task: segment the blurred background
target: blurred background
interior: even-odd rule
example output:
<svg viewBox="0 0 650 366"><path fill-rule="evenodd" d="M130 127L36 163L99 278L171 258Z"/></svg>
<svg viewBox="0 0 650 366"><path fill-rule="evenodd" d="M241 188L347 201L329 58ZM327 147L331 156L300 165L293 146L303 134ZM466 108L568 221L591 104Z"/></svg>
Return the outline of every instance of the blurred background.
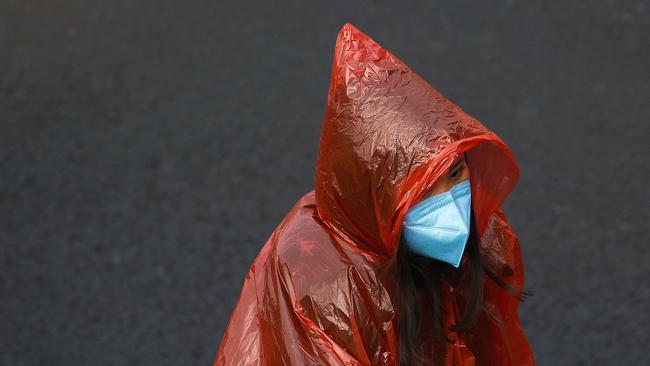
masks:
<svg viewBox="0 0 650 366"><path fill-rule="evenodd" d="M521 180L503 207L521 242L528 285L537 293L520 306L520 316L539 365L649 365L648 305L650 301L648 211L649 124L650 6L649 1L427 1L405 4L363 1L294 2L156 1L32 1L2 0L0 10L0 365L211 365L249 267L269 235L299 197L312 189L315 162L336 36L341 26L348 21L400 58L448 98L505 139L521 166Z"/></svg>

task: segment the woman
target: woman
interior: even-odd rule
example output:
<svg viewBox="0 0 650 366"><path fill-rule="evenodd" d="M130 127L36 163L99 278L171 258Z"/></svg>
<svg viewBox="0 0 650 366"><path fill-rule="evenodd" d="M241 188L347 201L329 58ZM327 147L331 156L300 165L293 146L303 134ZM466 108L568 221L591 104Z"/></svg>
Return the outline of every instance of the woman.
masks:
<svg viewBox="0 0 650 366"><path fill-rule="evenodd" d="M519 180L519 169L510 150L499 137L447 99L390 52L347 22L340 31L335 47L331 80L316 164L315 187L296 203L265 243L249 271L219 348L213 365L534 365L533 355L519 321L516 307L523 298L523 265L517 236L511 229L500 206Z"/></svg>

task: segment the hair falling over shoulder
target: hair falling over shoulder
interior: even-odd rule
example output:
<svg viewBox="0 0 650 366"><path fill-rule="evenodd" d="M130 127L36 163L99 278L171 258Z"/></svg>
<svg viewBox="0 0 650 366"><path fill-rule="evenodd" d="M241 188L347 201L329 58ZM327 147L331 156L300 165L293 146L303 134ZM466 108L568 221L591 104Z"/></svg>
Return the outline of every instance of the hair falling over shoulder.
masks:
<svg viewBox="0 0 650 366"><path fill-rule="evenodd" d="M462 277L469 276L469 296L462 316L458 323L449 328L453 331L464 331L473 327L481 313L484 296L484 274L493 279L496 283L521 301L533 294L530 290L519 290L512 287L499 278L481 259L479 241L477 234L474 215L472 213L470 223L470 233L466 249L468 261L457 269L446 263L418 255L407 249L406 245L400 245L397 254L398 276L397 280L400 302L398 330L399 342L399 366L429 365L432 359L436 359L436 352L443 352L434 346L442 342L453 342L445 334L443 316L449 311L441 306L440 284L442 279L453 285L458 284Z"/></svg>

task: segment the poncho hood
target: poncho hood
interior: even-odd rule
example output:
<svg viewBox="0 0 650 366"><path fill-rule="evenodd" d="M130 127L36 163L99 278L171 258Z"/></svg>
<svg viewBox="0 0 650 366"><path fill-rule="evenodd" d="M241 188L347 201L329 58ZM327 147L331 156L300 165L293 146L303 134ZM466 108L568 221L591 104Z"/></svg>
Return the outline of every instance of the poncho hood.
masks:
<svg viewBox="0 0 650 366"><path fill-rule="evenodd" d="M511 152L500 138L437 91L395 56L347 22L337 37L315 171L315 187L300 198L270 235L249 270L218 349L215 366L276 365L397 365L399 352L397 325L400 299L394 280L397 276L395 264L403 217L408 209L443 175L458 156L464 152L470 172L473 212L480 240L481 259L506 283L520 289L523 285L523 265L517 236L510 227L500 206L518 181L519 169ZM517 314L518 301L486 276L484 305L476 326L464 334L447 334L456 340L436 355L431 365L535 365ZM445 326L456 323L462 311L467 292L460 286L455 291L446 284L441 284L441 304L446 310Z"/></svg>
<svg viewBox="0 0 650 366"><path fill-rule="evenodd" d="M392 256L396 253L403 217L407 209L445 173L454 159L465 152L470 172L473 207L479 236L484 232L489 217L504 201L519 179L519 169L511 152L499 137L447 99L400 60L350 23L346 23L339 32L335 47L331 77L316 166L315 189L318 214L332 229L346 236L355 244L378 255Z"/></svg>

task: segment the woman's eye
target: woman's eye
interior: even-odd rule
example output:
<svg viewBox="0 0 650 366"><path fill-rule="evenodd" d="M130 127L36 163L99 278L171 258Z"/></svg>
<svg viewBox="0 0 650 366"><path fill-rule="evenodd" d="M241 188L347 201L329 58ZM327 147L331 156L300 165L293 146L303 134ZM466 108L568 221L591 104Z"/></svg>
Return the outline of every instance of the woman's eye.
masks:
<svg viewBox="0 0 650 366"><path fill-rule="evenodd" d="M450 176L452 178L456 177L463 169L463 166L462 165L454 171Z"/></svg>

